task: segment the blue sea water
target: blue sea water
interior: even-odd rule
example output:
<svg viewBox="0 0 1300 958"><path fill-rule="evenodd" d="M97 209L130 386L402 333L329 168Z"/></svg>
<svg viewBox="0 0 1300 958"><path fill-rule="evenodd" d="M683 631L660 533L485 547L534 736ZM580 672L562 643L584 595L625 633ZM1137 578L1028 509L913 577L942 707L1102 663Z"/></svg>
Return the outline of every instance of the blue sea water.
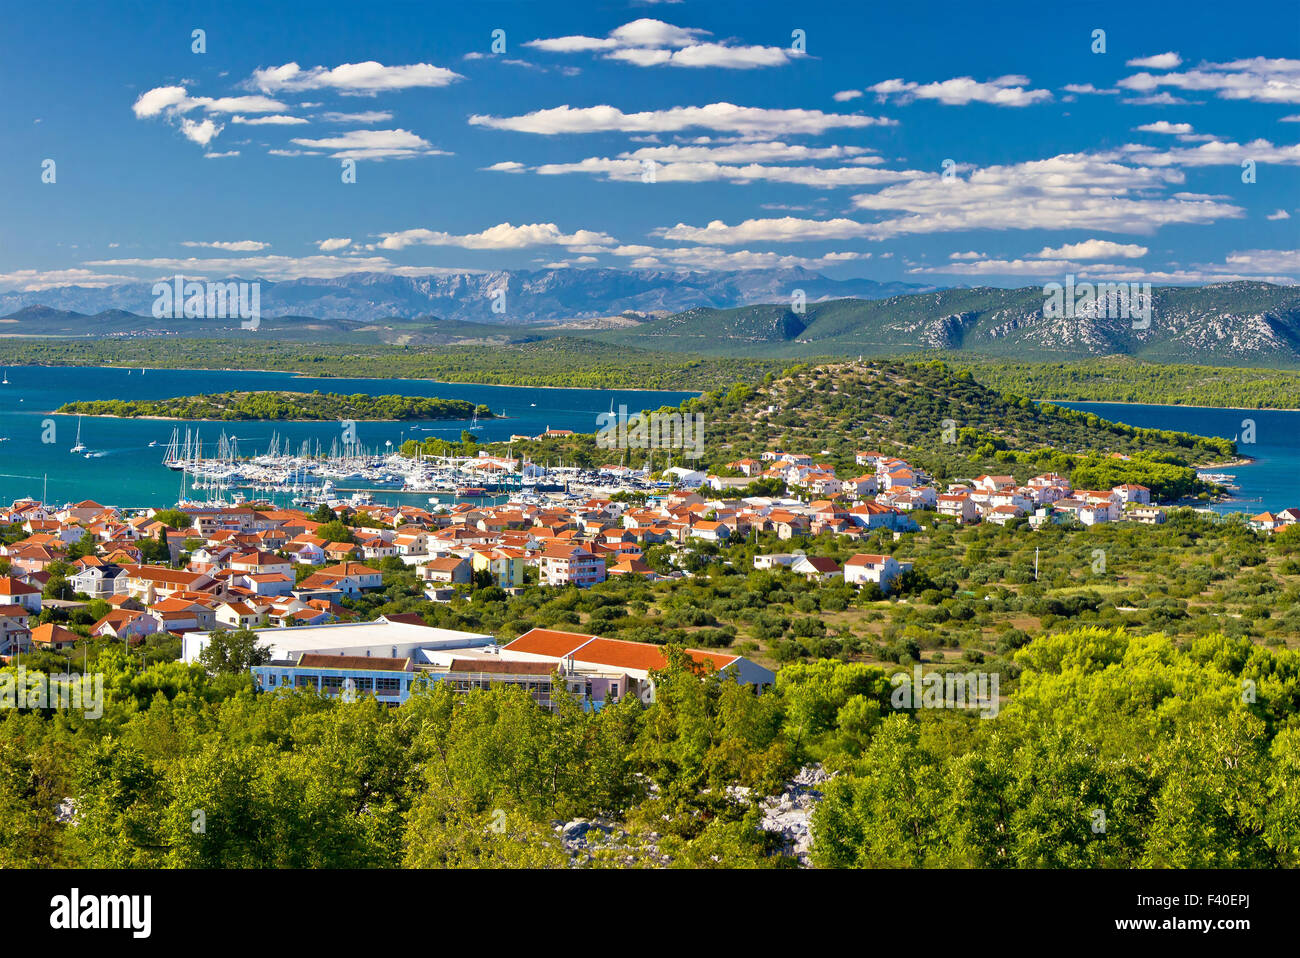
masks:
<svg viewBox="0 0 1300 958"><path fill-rule="evenodd" d="M466 400L485 405L508 418L480 420L473 431L481 440L507 439L512 434L537 435L548 427L593 433L597 428L596 416L624 404L631 412L677 404L696 393L623 390L564 389L440 383L428 380L312 378L277 372L50 367L5 368L8 384L0 387L0 500L6 503L23 496L40 497L48 482L48 499L56 503L90 498L118 506L171 505L178 497L181 476L162 465L166 443L178 424L183 435L187 424L173 421L84 417L81 422L81 441L91 450L104 452L101 458L87 459L69 452L77 439L78 417L53 415L51 411L70 401L96 399L154 399L236 390L283 390L406 395ZM214 455L221 431L237 436L241 456L265 452L275 431L296 450L305 439L319 440L325 452L340 434L340 423L200 422L205 451ZM357 440L368 448L383 451L390 440L396 448L404 439L436 437L457 440L470 421L357 422ZM375 493L378 501L421 503L429 497ZM48 440L52 421L55 441Z"/></svg>
<svg viewBox="0 0 1300 958"><path fill-rule="evenodd" d="M1239 455L1253 459L1249 464L1209 470L1235 475L1237 487L1233 499L1212 506L1218 512L1246 511L1253 514L1300 506L1300 411L1228 409L1180 406L1079 402L1060 402L1056 405L1093 413L1105 419L1138 427L1166 429L1238 440Z"/></svg>
<svg viewBox="0 0 1300 958"><path fill-rule="evenodd" d="M179 494L179 476L162 465L165 445L178 422L84 418L81 423L81 442L104 456L92 460L68 452L77 439L77 417L52 415L52 410L69 401L92 399L151 399L244 389L270 389L440 397L482 403L506 418L479 421L474 431L483 440L507 439L512 433L535 435L548 428L595 431L597 415L624 404L631 411L678 403L695 393L623 390L564 389L440 383L428 380L312 378L277 372L81 367L9 367L3 371L9 382L0 389L0 502L44 494L57 503L88 498L120 506L170 505ZM1250 464L1220 469L1237 476L1237 499L1214 506L1221 512L1274 510L1300 505L1300 411L1240 410L1156 405L1060 402L1065 406L1136 426L1178 430L1238 439L1241 453L1254 459ZM214 450L221 431L238 436L241 455L265 452L274 431L294 449L305 439L319 439L324 450L340 435L338 423L205 422L188 424L201 429L206 449ZM357 439L367 447L381 450L406 438L458 438L470 421L358 422ZM378 501L420 502L428 497L376 492ZM1254 443L1245 443L1248 419L1254 423Z"/></svg>

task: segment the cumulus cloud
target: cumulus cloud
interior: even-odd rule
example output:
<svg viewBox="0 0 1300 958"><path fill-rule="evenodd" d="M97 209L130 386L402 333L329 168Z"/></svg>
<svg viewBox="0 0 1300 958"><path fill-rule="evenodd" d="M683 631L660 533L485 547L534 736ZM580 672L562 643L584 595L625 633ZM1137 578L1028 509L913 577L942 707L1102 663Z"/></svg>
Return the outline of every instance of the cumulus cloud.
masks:
<svg viewBox="0 0 1300 958"><path fill-rule="evenodd" d="M1167 223L1204 224L1244 216L1244 210L1217 197L1181 192L1164 195L1168 188L1185 181L1182 171L1131 165L1084 154L1064 154L1049 159L975 169L968 177L947 179L936 173L913 174L907 180L852 198L857 210L907 214L872 222L841 218L823 220L788 217L748 220L732 226L718 219L701 228L680 223L657 233L665 238L718 245L856 238L879 240L905 235L992 229L1082 229L1148 235Z"/></svg>
<svg viewBox="0 0 1300 958"><path fill-rule="evenodd" d="M1300 103L1300 60L1256 57L1219 63L1204 63L1193 69L1159 74L1140 72L1119 81L1119 86L1130 91L1155 95L1161 86L1191 92L1209 92L1222 99L1289 104ZM1167 91L1159 91L1167 96Z"/></svg>
<svg viewBox="0 0 1300 958"><path fill-rule="evenodd" d="M831 129L897 125L895 120L854 114L835 114L813 109L774 109L737 106L726 101L699 107L680 107L629 113L608 105L580 108L563 105L513 117L474 115L469 119L470 125L545 135L573 133L622 132L639 133L672 132L695 128L750 135L784 135L819 134Z"/></svg>
<svg viewBox="0 0 1300 958"><path fill-rule="evenodd" d="M209 113L272 113L288 109L284 103L273 98L257 95L212 98L190 96L183 85L154 88L140 95L133 105L132 110L137 118L150 118L162 115L185 114L201 108Z"/></svg>
<svg viewBox="0 0 1300 958"><path fill-rule="evenodd" d="M210 118L199 121L195 121L184 117L180 122L180 130L184 136L199 145L205 147L220 133L224 126L216 123Z"/></svg>
<svg viewBox="0 0 1300 958"><path fill-rule="evenodd" d="M351 238L330 238L320 241L316 244L322 252L330 252L345 248L351 245Z"/></svg>
<svg viewBox="0 0 1300 958"><path fill-rule="evenodd" d="M599 53L606 59L622 61L642 67L661 67L750 69L783 65L802 55L790 48L753 45L733 45L729 43L703 40L710 31L696 28L682 28L653 18L641 18L618 27L604 37L574 35L528 41L525 46L552 53Z"/></svg>
<svg viewBox="0 0 1300 958"><path fill-rule="evenodd" d="M1121 244L1106 240L1090 239L1079 243L1067 244L1057 248L1046 247L1037 254L1033 254L1036 258L1051 259L1094 260L1118 257L1123 258L1139 258L1145 256L1149 251L1147 247L1134 244Z"/></svg>
<svg viewBox="0 0 1300 958"><path fill-rule="evenodd" d="M1227 165L1239 165L1245 160L1252 160L1259 164L1300 165L1300 145L1276 146L1267 140L1259 139L1243 144L1213 139L1198 146L1161 149L1135 144L1128 144L1115 151L1098 155L1110 159L1116 159L1161 167L1179 166L1196 167Z"/></svg>
<svg viewBox="0 0 1300 958"><path fill-rule="evenodd" d="M421 228L382 234L376 248L386 250L401 250L414 245L449 246L475 250L504 250L543 246L561 246L574 248L580 252L599 251L618 242L611 236L601 232L580 229L572 234L565 234L553 223L522 224L515 227L507 221L477 233L459 235Z"/></svg>
<svg viewBox="0 0 1300 958"><path fill-rule="evenodd" d="M1172 123L1162 120L1136 127L1135 131L1173 135L1193 133L1193 126L1188 123Z"/></svg>
<svg viewBox="0 0 1300 958"><path fill-rule="evenodd" d="M1126 61L1126 66L1148 69L1170 70L1180 66L1183 62L1180 56L1175 52L1167 52L1162 54L1141 58L1137 58Z"/></svg>
<svg viewBox="0 0 1300 958"><path fill-rule="evenodd" d="M970 77L960 77L943 81L923 84L895 78L877 83L867 88L883 101L893 98L905 103L918 99L934 100L949 105L963 105L974 102L1011 107L1022 107L1052 99L1051 91L1043 89L1025 89L1029 83L1027 76L1007 75L985 82L977 81Z"/></svg>
<svg viewBox="0 0 1300 958"><path fill-rule="evenodd" d="M255 70L249 80L249 84L265 93L329 89L345 94L372 95L381 92L415 88L444 87L464 77L451 70L425 63L396 66L387 66L374 60L358 63L346 63L333 68L318 66L305 70L295 62Z"/></svg>

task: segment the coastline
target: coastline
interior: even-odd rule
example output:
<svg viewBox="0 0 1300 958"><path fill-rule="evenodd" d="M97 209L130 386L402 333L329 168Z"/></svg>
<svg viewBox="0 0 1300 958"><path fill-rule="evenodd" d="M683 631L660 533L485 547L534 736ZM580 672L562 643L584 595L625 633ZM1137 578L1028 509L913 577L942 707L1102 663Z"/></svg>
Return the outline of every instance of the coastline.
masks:
<svg viewBox="0 0 1300 958"><path fill-rule="evenodd" d="M333 417L310 419L254 419L250 418L230 419L212 419L146 415L134 416L120 416L104 413L97 414L50 411L47 415L99 419L110 419L122 421L147 420L151 421L209 423L332 423L341 421ZM423 418L401 419L359 419L354 422L379 423L429 422L452 423L470 423L470 419L439 419ZM486 417L480 416L480 420L488 419L496 421L502 421L512 418L494 414Z"/></svg>
<svg viewBox="0 0 1300 958"><path fill-rule="evenodd" d="M1250 412L1300 412L1300 408L1282 407L1253 407L1223 406L1187 403L1148 402L1090 399L1060 399L1036 398L1031 401L1038 403L1050 403L1058 405L1066 403L1131 406L1147 406L1171 408L1210 409L1215 409Z"/></svg>
<svg viewBox="0 0 1300 958"><path fill-rule="evenodd" d="M301 379L340 380L358 380L380 382L415 382L439 385L561 390L590 389L613 392L690 393L692 398L702 396L706 390L650 388L638 386L604 386L594 387L546 385L516 382L508 383L444 380L406 376L384 377L365 376L351 377L299 370L271 369L250 367L208 366L191 365L138 367L134 364L111 365L63 363L10 364L9 369L73 368L116 370L131 370L145 368L163 372L182 372L187 371L257 373L288 376Z"/></svg>

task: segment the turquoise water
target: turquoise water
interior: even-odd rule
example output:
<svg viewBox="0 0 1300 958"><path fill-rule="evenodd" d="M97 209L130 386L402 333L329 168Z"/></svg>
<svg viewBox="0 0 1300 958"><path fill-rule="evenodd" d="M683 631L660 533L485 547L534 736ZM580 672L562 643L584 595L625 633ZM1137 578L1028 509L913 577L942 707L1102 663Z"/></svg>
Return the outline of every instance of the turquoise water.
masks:
<svg viewBox="0 0 1300 958"><path fill-rule="evenodd" d="M1300 505L1300 411L1223 409L1180 406L1061 402L1057 405L1094 413L1103 418L1139 427L1169 429L1238 440L1240 455L1254 459L1250 464L1212 470L1236 475L1235 499L1212 506L1219 512L1247 511L1253 514ZM1254 443L1243 442L1251 433L1246 420L1254 422Z"/></svg>
<svg viewBox="0 0 1300 958"><path fill-rule="evenodd" d="M77 439L77 417L51 415L51 410L73 400L117 398L153 399L237 389L266 389L431 396L483 403L508 418L480 421L474 432L483 440L505 439L515 433L534 435L549 427L588 432L597 429L596 416L622 404L633 410L679 403L694 393L621 390L559 389L440 383L426 380L382 379L324 379L269 372L50 367L8 367L8 384L0 387L0 501L41 494L47 483L50 501L74 501L87 498L122 506L171 504L178 497L180 476L160 464L176 421L83 418L81 442L104 456L92 460L68 452ZM1062 402L1066 406L1136 426L1179 430L1230 438L1244 436L1243 420L1255 422L1255 444L1240 444L1241 452L1256 459L1249 465L1221 469L1237 476L1238 499L1215 506L1221 511L1272 511L1300 504L1300 412L1210 409L1176 406ZM238 436L242 456L265 451L274 430L295 449L305 439L319 439L325 450L340 433L339 423L198 422L207 448L214 451L221 430ZM457 438L470 422L445 420L432 422L357 423L357 438L368 447L380 449L408 438ZM376 500L392 502L423 502L428 496L376 491ZM46 421L54 422L54 442L42 442L51 435Z"/></svg>
<svg viewBox="0 0 1300 958"><path fill-rule="evenodd" d="M69 452L77 437L77 416L54 416L50 411L69 401L93 399L153 399L244 389L393 394L460 399L485 404L504 419L481 420L473 431L482 440L506 439L513 434L537 435L548 427L594 433L597 415L621 404L634 411L679 403L696 393L622 390L560 389L438 383L426 380L382 379L322 379L272 372L175 370L51 367L7 367L8 384L0 389L0 460L0 502L26 496L40 497L48 481L48 499L54 503L88 498L120 506L171 505L178 497L181 476L161 465L168 438L178 424L183 437L186 424L160 420L126 420L86 417L81 420L81 443L105 455L91 460ZM274 431L295 450L306 439L319 440L325 451L340 434L340 423L199 422L205 449L214 455L221 430L238 436L241 456L266 451ZM357 439L368 448L383 450L390 440L396 448L404 438L458 438L470 421L444 420L429 422L357 422ZM376 501L418 503L429 496L375 492ZM50 437L49 420L54 424L53 442L42 442ZM209 494L194 491L196 499Z"/></svg>

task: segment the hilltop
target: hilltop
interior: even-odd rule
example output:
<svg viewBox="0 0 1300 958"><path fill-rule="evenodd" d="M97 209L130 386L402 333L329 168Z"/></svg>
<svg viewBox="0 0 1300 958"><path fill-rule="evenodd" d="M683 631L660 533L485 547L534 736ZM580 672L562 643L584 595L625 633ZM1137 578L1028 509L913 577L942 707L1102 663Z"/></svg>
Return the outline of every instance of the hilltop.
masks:
<svg viewBox="0 0 1300 958"><path fill-rule="evenodd" d="M1189 495L1203 489L1191 465L1230 460L1236 453L1232 441L1171 431L1136 428L1013 394L1000 394L940 361L915 363L881 360L791 367L781 374L768 374L761 383L711 391L682 403L678 411L705 417L704 457L692 463L675 454L674 462L728 475L727 463L775 450L805 454L834 465L840 475L854 475L856 451L873 450L907 459L939 478L969 478L982 473L1014 475L1021 482L1039 472L1071 473L1080 488L1137 482L1167 496ZM624 453L597 448L592 435L516 446L516 452L592 465L615 461ZM646 458L642 449L628 449L628 464L639 464ZM655 460L662 469L665 454L661 451Z"/></svg>

